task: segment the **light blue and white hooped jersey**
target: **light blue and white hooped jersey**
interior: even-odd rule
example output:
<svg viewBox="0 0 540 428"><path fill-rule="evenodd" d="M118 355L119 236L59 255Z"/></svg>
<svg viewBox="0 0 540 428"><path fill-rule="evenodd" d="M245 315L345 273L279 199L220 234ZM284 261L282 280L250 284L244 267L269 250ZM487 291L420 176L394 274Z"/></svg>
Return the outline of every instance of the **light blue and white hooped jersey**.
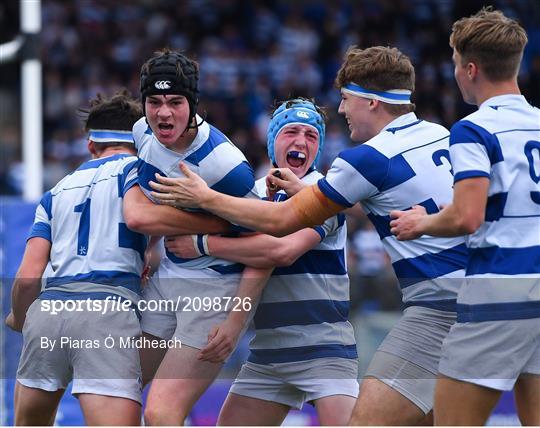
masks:
<svg viewBox="0 0 540 428"><path fill-rule="evenodd" d="M149 181L156 181L155 173L170 177L184 177L179 168L179 162L183 162L206 182L210 188L219 192L238 197L257 197L254 188L254 174L250 165L241 151L222 133L216 128L204 121L197 115L197 123L203 122L198 128L197 136L187 150L181 153L170 150L159 142L148 125L144 117L137 121L133 128L133 137L138 150L139 162L138 170L139 178L139 184L143 192L151 199ZM167 251L166 256L161 263L171 267L178 265L188 269L197 269L210 268L220 273L239 273L242 269L242 265L210 256L202 256L195 259L182 259Z"/></svg>
<svg viewBox="0 0 540 428"><path fill-rule="evenodd" d="M41 237L51 241L50 267L40 299L64 299L83 298L100 299L109 296L120 296L135 302L141 297L140 277L143 266L146 237L128 229L123 218L123 196L137 181L137 158L126 154L118 154L112 156L88 161L84 163L75 171L63 179L43 196L37 208L34 222L29 238Z"/></svg>
<svg viewBox="0 0 540 428"><path fill-rule="evenodd" d="M280 363L309 360L328 357L351 359L357 359L356 345L353 328L348 320L349 310L349 281L346 265L346 242L347 232L344 214L338 214L315 228L321 239L320 244L303 255L291 266L275 268L264 290L254 317L256 333L250 344L250 354L247 360L259 364ZM308 184L315 184L323 175L313 170L301 180ZM279 202L287 199L285 192L278 192L274 200Z"/></svg>
<svg viewBox="0 0 540 428"><path fill-rule="evenodd" d="M458 321L479 321L530 318L540 317L540 110L529 105L522 95L504 95L491 98L484 102L477 111L458 122L451 128L450 151L456 181L476 177L486 177L490 180L484 222L477 231L467 237L470 256L466 272L467 280L458 297Z"/></svg>
<svg viewBox="0 0 540 428"><path fill-rule="evenodd" d="M328 198L341 205L350 207L359 202L376 229L391 260L403 294L403 301L407 306L417 305L450 311L455 310L456 296L463 277L467 258L467 251L463 238L437 238L425 236L413 241L399 241L390 233L390 211L410 209L414 205L423 205L429 213L437 213L441 205L448 204L452 202L452 173L449 158L448 131L442 126L418 119L414 113L408 113L397 118L386 126L379 134L362 145L343 151L333 163L326 177L318 182L319 188Z"/></svg>

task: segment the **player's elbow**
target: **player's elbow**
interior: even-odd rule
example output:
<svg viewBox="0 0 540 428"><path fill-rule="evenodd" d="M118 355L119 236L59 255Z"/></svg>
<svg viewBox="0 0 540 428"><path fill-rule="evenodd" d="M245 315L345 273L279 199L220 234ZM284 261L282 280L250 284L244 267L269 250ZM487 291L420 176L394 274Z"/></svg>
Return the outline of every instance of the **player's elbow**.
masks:
<svg viewBox="0 0 540 428"><path fill-rule="evenodd" d="M277 248L271 252L271 259L274 267L286 267L291 265L295 262L297 258L289 251L285 248Z"/></svg>
<svg viewBox="0 0 540 428"><path fill-rule="evenodd" d="M459 229L462 234L466 235L471 234L477 231L484 221L484 214L480 215L475 213L471 213L460 218L459 224Z"/></svg>
<svg viewBox="0 0 540 428"><path fill-rule="evenodd" d="M14 287L18 290L18 294L23 295L38 294L41 287L41 280L38 273L34 272L30 274L26 272L25 277L18 277L15 282Z"/></svg>
<svg viewBox="0 0 540 428"><path fill-rule="evenodd" d="M134 209L131 207L124 209L124 219L127 226L130 230L140 233L147 233L148 223L146 216L143 211Z"/></svg>
<svg viewBox="0 0 540 428"><path fill-rule="evenodd" d="M288 221L287 216L274 216L265 224L263 232L276 237L281 237L285 236L290 233L295 231L289 225Z"/></svg>

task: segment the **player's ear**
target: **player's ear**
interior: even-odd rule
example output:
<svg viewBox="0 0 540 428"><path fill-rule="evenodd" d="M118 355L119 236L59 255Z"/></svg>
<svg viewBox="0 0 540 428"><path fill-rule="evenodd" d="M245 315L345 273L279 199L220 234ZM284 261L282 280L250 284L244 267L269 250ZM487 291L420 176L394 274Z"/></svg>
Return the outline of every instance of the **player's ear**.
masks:
<svg viewBox="0 0 540 428"><path fill-rule="evenodd" d="M93 158L96 158L99 154L99 152L95 144L92 140L88 140L88 142L87 146L88 150L91 154Z"/></svg>
<svg viewBox="0 0 540 428"><path fill-rule="evenodd" d="M379 105L380 101L378 100L371 99L368 106L369 106L369 110L372 111L377 109Z"/></svg>
<svg viewBox="0 0 540 428"><path fill-rule="evenodd" d="M466 66L467 71L467 75L469 79L470 80L474 80L477 76L479 72L479 69L476 63L472 62L468 62Z"/></svg>

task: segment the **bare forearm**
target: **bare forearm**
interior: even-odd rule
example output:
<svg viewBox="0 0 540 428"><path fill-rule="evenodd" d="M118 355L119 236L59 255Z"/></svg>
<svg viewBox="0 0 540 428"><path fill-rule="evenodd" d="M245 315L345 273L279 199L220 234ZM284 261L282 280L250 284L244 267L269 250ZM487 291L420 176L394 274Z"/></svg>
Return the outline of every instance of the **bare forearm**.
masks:
<svg viewBox="0 0 540 428"><path fill-rule="evenodd" d="M269 235L258 235L249 237L237 238L229 238L218 236L210 236L208 240L208 246L211 255L217 257L243 264L255 268L272 268L278 264L275 256L278 251L277 247L279 238L276 238Z"/></svg>
<svg viewBox="0 0 540 428"><path fill-rule="evenodd" d="M271 236L266 234L262 234L239 238L228 238L217 236L210 236L208 240L209 250L212 255L222 258L240 263L257 268L266 268L284 266L289 266L295 262L299 257L317 245L320 241L320 237L317 232L310 228L306 228L292 234L279 238Z"/></svg>
<svg viewBox="0 0 540 428"><path fill-rule="evenodd" d="M423 234L439 237L453 237L466 235L470 233L470 230L464 222L462 218L453 205L450 205L442 211L436 214L425 216L423 219L421 227Z"/></svg>
<svg viewBox="0 0 540 428"><path fill-rule="evenodd" d="M17 273L12 289L11 297L12 301L12 312L16 322L17 329L21 329L25 319L28 308L39 295L41 290L41 280L49 259L51 245L49 241L42 238L36 237L28 240L22 262Z"/></svg>
<svg viewBox="0 0 540 428"><path fill-rule="evenodd" d="M297 219L287 201L277 204L272 202L243 198L237 198L213 191L211 191L207 199L201 203L201 208L211 212L233 223L255 230L275 236L283 236L302 228L302 224Z"/></svg>
<svg viewBox="0 0 540 428"><path fill-rule="evenodd" d="M189 212L164 205L157 205L150 201L142 192L137 185L127 192L124 198L124 216L128 227L134 231L148 235L163 236L203 233L214 234L227 232L231 225L221 218L206 214Z"/></svg>
<svg viewBox="0 0 540 428"><path fill-rule="evenodd" d="M248 321L250 313L255 309L264 288L274 268L266 269L257 269L249 267L245 267L236 295L244 305L241 305L243 310L235 311L231 311L229 314L229 320L244 324Z"/></svg>
<svg viewBox="0 0 540 428"><path fill-rule="evenodd" d="M14 282L11 295L12 307L12 312L16 321L21 327L24 322L27 311L31 304L36 300L40 293L41 289L41 277L37 278L17 278Z"/></svg>
<svg viewBox="0 0 540 428"><path fill-rule="evenodd" d="M140 213L140 217L137 221L135 230L140 233L163 236L193 234L203 233L210 234L224 233L230 230L230 224L226 221L218 217L206 214L198 213L192 213L165 206L155 205L145 208L141 207Z"/></svg>

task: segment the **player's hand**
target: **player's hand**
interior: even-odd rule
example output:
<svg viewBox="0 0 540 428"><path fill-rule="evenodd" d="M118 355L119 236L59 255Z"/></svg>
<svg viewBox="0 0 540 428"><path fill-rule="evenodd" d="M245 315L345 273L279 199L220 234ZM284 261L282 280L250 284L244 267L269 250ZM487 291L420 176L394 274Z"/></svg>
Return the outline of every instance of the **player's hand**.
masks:
<svg viewBox="0 0 540 428"><path fill-rule="evenodd" d="M17 322L13 313L14 312L10 312L6 318L5 321L6 326L7 326L13 330L18 332L22 332L22 330L24 323L17 323Z"/></svg>
<svg viewBox="0 0 540 428"><path fill-rule="evenodd" d="M396 236L399 241L416 239L423 235L422 223L427 215L426 209L422 206L416 205L412 209L405 211L391 211L389 216L393 219L390 223L391 233Z"/></svg>
<svg viewBox="0 0 540 428"><path fill-rule="evenodd" d="M268 198L272 200L275 193L280 190L284 190L287 194L290 197L294 195L307 186L307 185L300 180L289 168L274 168L270 169L266 177L267 193ZM279 171L279 176L276 176L276 171Z"/></svg>
<svg viewBox="0 0 540 428"><path fill-rule="evenodd" d="M200 256L200 252L198 250L195 246L196 245L193 238L193 235L178 235L178 236L165 237L165 245L169 252L172 252L176 256L182 258L196 258Z"/></svg>
<svg viewBox="0 0 540 428"><path fill-rule="evenodd" d="M162 176L156 173L155 175L157 182L153 181L148 182L150 186L154 191L150 194L157 201L162 204L168 205L179 208L198 208L209 196L213 191L209 188L204 180L192 171L182 162L178 165L186 178L171 178Z"/></svg>
<svg viewBox="0 0 540 428"><path fill-rule="evenodd" d="M228 317L223 323L213 327L208 337L208 343L201 351L198 356L198 359L214 363L221 363L225 361L234 350L244 326L242 323L230 320Z"/></svg>

